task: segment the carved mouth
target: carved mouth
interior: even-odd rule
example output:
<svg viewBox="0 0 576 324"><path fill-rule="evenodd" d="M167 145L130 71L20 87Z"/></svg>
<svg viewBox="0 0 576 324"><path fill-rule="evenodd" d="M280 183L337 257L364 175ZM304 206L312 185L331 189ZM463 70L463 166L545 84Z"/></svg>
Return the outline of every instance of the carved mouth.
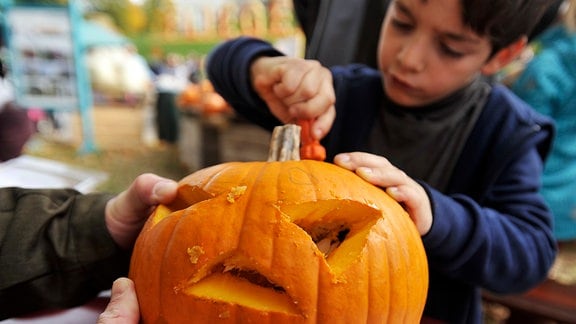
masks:
<svg viewBox="0 0 576 324"><path fill-rule="evenodd" d="M280 286L275 284L263 275L254 270L250 270L237 268L232 268L228 267L227 270L222 264L221 266L223 269L220 271L214 271L217 273L219 272L224 273L228 273L236 278L245 280L249 282L254 285L269 289L272 289L278 292L283 293L285 292L284 288Z"/></svg>
<svg viewBox="0 0 576 324"><path fill-rule="evenodd" d="M284 288L272 282L265 276L254 270L227 265L221 263L214 267L210 274L199 281L195 283L187 285L181 289L182 293L207 300L216 301L238 305L262 311L277 312L298 315L300 313L291 297L286 292Z"/></svg>

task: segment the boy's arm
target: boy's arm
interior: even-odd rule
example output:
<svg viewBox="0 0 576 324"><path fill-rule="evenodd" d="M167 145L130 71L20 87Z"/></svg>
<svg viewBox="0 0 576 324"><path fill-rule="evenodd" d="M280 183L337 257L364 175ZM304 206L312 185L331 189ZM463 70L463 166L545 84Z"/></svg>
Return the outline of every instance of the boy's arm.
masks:
<svg viewBox="0 0 576 324"><path fill-rule="evenodd" d="M276 126L282 123L270 113L265 103L256 93L252 87L250 77L250 68L252 63L257 57L264 56L279 56L283 55L270 44L264 41L258 39L247 37L242 37L222 43L211 52L207 60L206 67L206 72L216 91L239 113L251 121L267 129L271 130Z"/></svg>
<svg viewBox="0 0 576 324"><path fill-rule="evenodd" d="M466 195L445 195L425 185L432 204L434 219L431 230L423 239L431 266L450 277L474 284L486 289L500 293L515 293L524 291L532 287L545 278L556 254L556 247L551 228L551 215L538 191L540 178L536 175L541 173L542 163L539 154L534 149L518 157L510 167L503 171L502 175L494 185L486 202L481 205Z"/></svg>
<svg viewBox="0 0 576 324"><path fill-rule="evenodd" d="M311 120L311 134L316 141L324 137L331 127L335 116L334 104L335 100L334 86L331 72L317 61L282 55L265 42L248 38L241 38L222 45L209 57L207 70L216 90L239 112L258 124L267 128L275 127L279 122L286 123L292 123L301 120Z"/></svg>

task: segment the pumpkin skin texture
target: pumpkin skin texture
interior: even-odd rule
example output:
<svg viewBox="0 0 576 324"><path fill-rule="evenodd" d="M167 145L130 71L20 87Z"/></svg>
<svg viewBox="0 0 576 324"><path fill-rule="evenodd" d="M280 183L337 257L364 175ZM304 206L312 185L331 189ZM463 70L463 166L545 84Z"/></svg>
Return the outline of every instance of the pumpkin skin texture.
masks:
<svg viewBox="0 0 576 324"><path fill-rule="evenodd" d="M414 225L402 207L382 190L366 182L352 172L328 163L310 160L275 162L229 162L200 170L181 180L178 197L170 206L159 206L148 220L137 240L133 253L129 277L135 282L143 323L418 323L422 315L428 287L428 266L422 243Z"/></svg>

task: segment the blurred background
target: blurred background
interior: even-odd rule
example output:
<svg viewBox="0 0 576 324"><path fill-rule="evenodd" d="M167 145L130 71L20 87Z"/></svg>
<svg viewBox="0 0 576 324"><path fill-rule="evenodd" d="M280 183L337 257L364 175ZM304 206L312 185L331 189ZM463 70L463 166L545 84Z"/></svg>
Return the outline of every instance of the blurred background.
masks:
<svg viewBox="0 0 576 324"><path fill-rule="evenodd" d="M127 187L138 174L149 172L178 179L202 167L226 161L265 159L269 135L237 118L221 97L215 93L204 75L203 64L207 54L221 41L241 35L249 35L268 39L288 54L301 55L304 43L289 0L95 0L57 1L2 1L2 17L0 24L2 31L2 63L6 83L0 92L7 93L19 112L24 111L33 129L16 125L14 117L6 117L8 109L0 114L0 119L13 126L13 134L8 134L5 143L0 137L0 150L23 143L21 151L7 153L0 165L0 185L52 186L51 180L37 175L48 173L67 178L74 171L80 175L72 180L56 181L54 186L77 185L77 178L93 177L90 187L81 189L118 192ZM72 54L66 52L68 32L73 36L72 42L80 43L78 50ZM63 26L59 36L53 29L67 18L70 26ZM54 171L55 162L63 163L65 171ZM69 95L71 102L62 102ZM86 85L81 82L84 72ZM58 36L64 40L58 45Z"/></svg>

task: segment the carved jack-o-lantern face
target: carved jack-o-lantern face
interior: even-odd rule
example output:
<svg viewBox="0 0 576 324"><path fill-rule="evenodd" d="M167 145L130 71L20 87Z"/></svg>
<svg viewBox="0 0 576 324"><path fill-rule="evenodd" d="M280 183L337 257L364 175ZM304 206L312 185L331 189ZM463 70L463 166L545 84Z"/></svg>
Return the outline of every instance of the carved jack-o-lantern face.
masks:
<svg viewBox="0 0 576 324"><path fill-rule="evenodd" d="M351 172L328 163L308 161L226 163L201 170L183 179L177 201L171 205L158 207L138 238L133 254L130 276L135 282L143 320L147 323L305 323L328 322L358 323L362 322L417 323L421 316L427 292L428 278L426 259L420 238L411 221L403 209L382 190L365 182Z"/></svg>

